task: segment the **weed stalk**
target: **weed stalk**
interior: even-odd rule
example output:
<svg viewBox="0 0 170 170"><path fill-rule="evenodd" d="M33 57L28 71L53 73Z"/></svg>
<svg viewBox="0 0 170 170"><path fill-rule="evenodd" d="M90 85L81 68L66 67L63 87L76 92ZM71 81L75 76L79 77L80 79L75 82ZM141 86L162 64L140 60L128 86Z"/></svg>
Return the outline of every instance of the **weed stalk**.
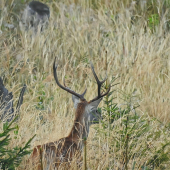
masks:
<svg viewBox="0 0 170 170"><path fill-rule="evenodd" d="M87 152L86 143L87 145L86 140L86 139L85 137L83 142L84 144L84 162L83 160L84 164L84 170L88 169L87 168L87 158L86 160Z"/></svg>
<svg viewBox="0 0 170 170"><path fill-rule="evenodd" d="M128 117L127 115L126 128L126 137L125 150L125 170L128 170L128 142L129 136L127 132L128 126Z"/></svg>

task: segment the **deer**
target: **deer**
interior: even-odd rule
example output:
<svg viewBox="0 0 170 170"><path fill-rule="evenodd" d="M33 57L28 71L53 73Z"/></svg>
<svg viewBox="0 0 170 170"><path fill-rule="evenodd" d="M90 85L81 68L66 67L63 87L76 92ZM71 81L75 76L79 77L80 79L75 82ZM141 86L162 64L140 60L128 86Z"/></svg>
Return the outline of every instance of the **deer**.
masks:
<svg viewBox="0 0 170 170"><path fill-rule="evenodd" d="M3 83L3 81L1 77L0 78L0 114L1 112L0 116L0 120L2 120L4 122L11 122L14 118L14 114L19 115L19 111L21 106L23 102L23 96L26 89L26 85L24 83L24 85L20 93L20 94L16 108L15 112L14 113L13 102L13 96L12 92L8 92L8 91L5 87Z"/></svg>
<svg viewBox="0 0 170 170"><path fill-rule="evenodd" d="M62 89L67 92L71 94L72 94L72 99L74 104L75 112L75 117L73 125L68 136L62 138L56 141L36 146L33 150L33 151L29 160L30 160L35 167L39 170L43 169L58 169L60 166L62 164L71 162L73 158L80 155L84 146L83 141L85 139L87 139L89 132L90 125L100 121L99 120L101 116L97 109L97 108L103 97L107 95L111 89L111 85L109 87L105 93L101 93L101 88L102 84L106 81L107 77L107 74L104 80L100 81L99 80L94 70L94 66L91 62L91 69L98 86L98 96L89 101L87 101L84 97L85 94L87 90L87 87L85 90L82 94L79 94L75 92L69 88L65 85L65 81L63 82L64 86L60 84L57 74L57 69L58 65L56 65L56 57L53 64L53 73L56 84ZM67 168L69 167L67 164Z"/></svg>

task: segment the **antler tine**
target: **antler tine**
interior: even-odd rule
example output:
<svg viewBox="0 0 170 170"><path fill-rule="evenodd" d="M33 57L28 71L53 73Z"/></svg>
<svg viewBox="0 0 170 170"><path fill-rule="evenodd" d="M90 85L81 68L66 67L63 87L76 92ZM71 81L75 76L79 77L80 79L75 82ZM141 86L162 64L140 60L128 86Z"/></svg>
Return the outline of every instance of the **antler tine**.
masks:
<svg viewBox="0 0 170 170"><path fill-rule="evenodd" d="M94 66L93 66L92 62L90 62L92 71L95 78L97 82L97 83L102 84L106 81L107 77L107 73L106 76L104 79L105 80L99 81L99 80L94 70Z"/></svg>
<svg viewBox="0 0 170 170"><path fill-rule="evenodd" d="M85 90L81 95L84 96L87 90L87 87Z"/></svg>
<svg viewBox="0 0 170 170"><path fill-rule="evenodd" d="M98 85L98 96L91 100L91 102L99 99L100 98L101 98L108 94L111 88L110 84L109 87L107 91L103 94L101 95L100 91L102 84L106 81L107 77L107 74L106 77L105 76L104 80L100 81L99 80L94 70L94 66L93 66L92 62L90 62L92 71Z"/></svg>
<svg viewBox="0 0 170 170"><path fill-rule="evenodd" d="M86 89L83 94L79 94L75 92L67 87L66 88L65 81L64 82L64 86L61 85L58 80L57 73L57 69L58 65L54 64L56 63L56 58L55 58L53 66L53 72L55 80L58 86L64 90L74 95L83 100L84 100L84 95L86 91Z"/></svg>

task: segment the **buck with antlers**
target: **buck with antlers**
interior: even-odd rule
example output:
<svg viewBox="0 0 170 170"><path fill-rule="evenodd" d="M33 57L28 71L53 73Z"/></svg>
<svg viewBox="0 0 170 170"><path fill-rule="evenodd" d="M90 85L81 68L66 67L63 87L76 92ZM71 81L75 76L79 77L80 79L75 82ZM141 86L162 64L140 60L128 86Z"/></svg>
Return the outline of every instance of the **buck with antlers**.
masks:
<svg viewBox="0 0 170 170"><path fill-rule="evenodd" d="M81 153L83 146L83 139L88 137L90 125L94 123L99 120L100 115L97 110L97 108L99 104L103 97L109 93L110 89L110 86L108 89L104 94L101 94L101 88L102 84L106 81L106 77L103 81L99 81L99 80L94 70L94 68L92 64L91 63L91 68L98 85L98 96L88 102L84 97L86 90L81 94L77 93L65 86L64 82L64 86L60 84L58 80L57 73L56 58L53 65L53 72L55 80L58 86L64 90L72 94L72 98L76 112L75 113L75 117L73 126L68 136L60 139L57 141L52 142L41 145L36 146L34 149L30 159L33 165L34 164L35 165L37 169L56 169L63 163L67 162L67 163L71 161L73 157L80 153Z"/></svg>

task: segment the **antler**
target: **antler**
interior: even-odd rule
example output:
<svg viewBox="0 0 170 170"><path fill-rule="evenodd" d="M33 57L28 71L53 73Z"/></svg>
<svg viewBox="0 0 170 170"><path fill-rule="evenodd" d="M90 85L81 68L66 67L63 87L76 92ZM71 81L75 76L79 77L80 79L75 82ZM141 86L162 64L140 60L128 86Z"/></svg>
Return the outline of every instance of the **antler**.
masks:
<svg viewBox="0 0 170 170"><path fill-rule="evenodd" d="M91 68L96 81L98 86L98 96L91 100L90 102L92 102L101 98L108 94L111 88L111 87L109 84L108 90L103 94L100 93L101 88L102 84L106 81L107 77L107 74L104 80L100 81L99 80L94 70L94 67L92 63L91 64Z"/></svg>
<svg viewBox="0 0 170 170"><path fill-rule="evenodd" d="M79 94L75 92L67 87L66 88L65 81L64 82L64 86L61 85L58 80L57 73L57 65L55 64L56 62L56 58L55 58L53 66L53 72L55 80L58 86L64 90L76 96L82 100L85 100L84 96L87 90L86 88L85 91L81 94Z"/></svg>

